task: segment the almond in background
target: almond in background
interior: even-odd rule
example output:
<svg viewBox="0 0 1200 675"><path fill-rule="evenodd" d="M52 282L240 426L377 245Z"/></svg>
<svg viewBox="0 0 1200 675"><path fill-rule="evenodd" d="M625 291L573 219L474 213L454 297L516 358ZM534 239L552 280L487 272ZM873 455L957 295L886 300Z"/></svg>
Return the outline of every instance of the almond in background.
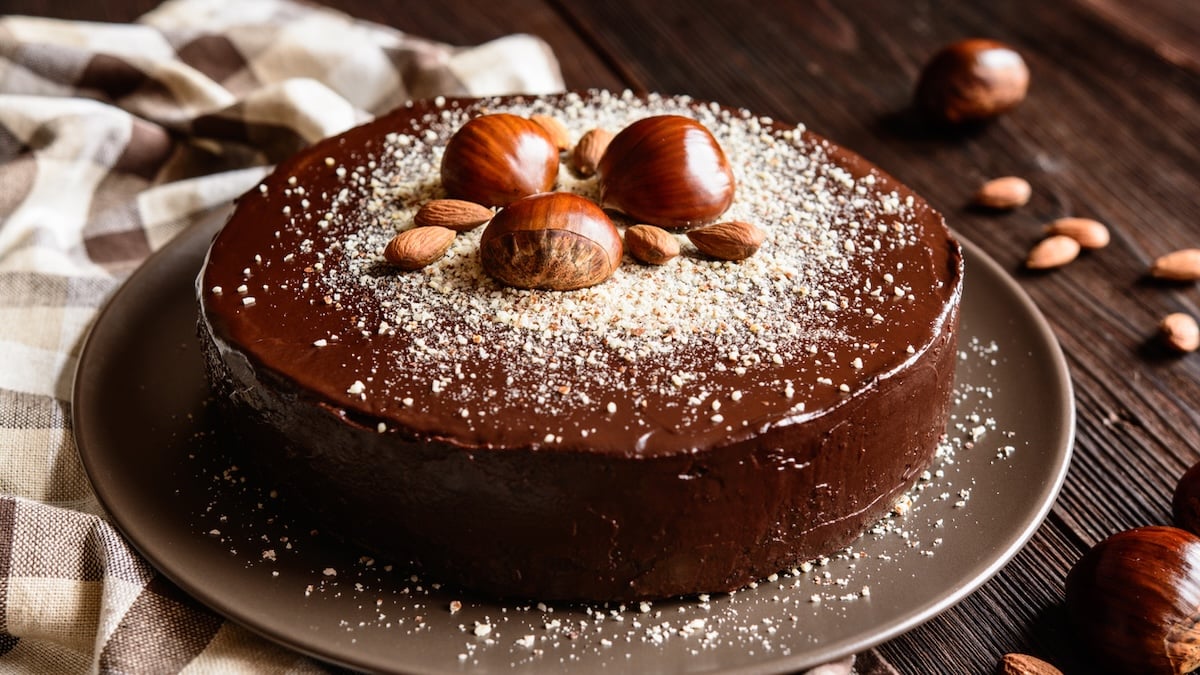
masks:
<svg viewBox="0 0 1200 675"><path fill-rule="evenodd" d="M1153 262L1150 272L1151 276L1155 278L1176 281L1194 281L1200 278L1200 249L1190 248L1175 251L1160 257Z"/></svg>
<svg viewBox="0 0 1200 675"><path fill-rule="evenodd" d="M544 129L550 137L555 146L561 151L565 151L571 149L571 143L569 130L561 120L554 116L543 114L532 114L529 119Z"/></svg>
<svg viewBox="0 0 1200 675"><path fill-rule="evenodd" d="M1200 348L1200 327L1191 315L1179 311L1168 315L1160 322L1159 329L1166 344L1176 351L1183 353L1190 353Z"/></svg>
<svg viewBox="0 0 1200 675"><path fill-rule="evenodd" d="M1108 228L1100 222L1093 219L1074 217L1058 218L1046 225L1045 232L1050 235L1064 235L1076 240L1084 249L1099 249L1108 245L1110 241L1110 234Z"/></svg>
<svg viewBox="0 0 1200 675"><path fill-rule="evenodd" d="M595 128L586 132L575 146L571 155L571 166L577 174L583 177L589 177L595 174L600 160L615 135L611 132L602 128Z"/></svg>
<svg viewBox="0 0 1200 675"><path fill-rule="evenodd" d="M972 203L978 206L998 210L1011 210L1027 204L1032 194L1032 187L1025 179L1015 176L1005 176L992 179L984 183L973 196Z"/></svg>
<svg viewBox="0 0 1200 675"><path fill-rule="evenodd" d="M1042 240L1033 247L1026 258L1026 268L1034 270L1042 270L1060 267L1069 263L1077 258L1081 249L1079 242L1067 235L1052 235Z"/></svg>

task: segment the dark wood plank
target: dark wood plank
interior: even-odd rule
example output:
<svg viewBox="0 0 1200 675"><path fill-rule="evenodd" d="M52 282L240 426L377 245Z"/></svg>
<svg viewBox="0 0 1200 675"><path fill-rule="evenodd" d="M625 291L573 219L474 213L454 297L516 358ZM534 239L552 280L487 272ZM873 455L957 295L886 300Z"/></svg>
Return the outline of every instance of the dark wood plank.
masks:
<svg viewBox="0 0 1200 675"><path fill-rule="evenodd" d="M1088 545L1123 528L1169 522L1169 499L1176 477L1199 456L1200 360L1167 356L1153 339L1157 320L1171 310L1197 311L1196 288L1148 283L1144 274L1154 256L1200 242L1193 200L1200 168L1200 78L1163 52L1171 37L1153 41L1085 4L1057 3L857 3L793 2L789 11L730 2L705 2L701 7L573 4L589 24L606 26L604 50L616 54L650 90L692 93L790 120L798 120L872 158L940 206L954 226L1008 267L1049 317L1070 361L1080 414L1075 464L1053 515L1028 548L983 589L945 615L883 647L882 652L904 672L991 672L1005 651L1032 651L1075 671L1085 667L1061 614L1062 584L1068 569ZM915 125L907 110L913 84L924 60L941 44L974 34L995 37L1017 46L1030 62L1035 81L1028 101L1014 114L970 135L949 136ZM1113 226L1114 244L1054 273L1028 274L1019 268L1046 220L1065 215L1093 216ZM1033 181L1037 195L1028 207L1010 215L983 214L964 207L968 197L984 178L1013 172ZM1184 36L1196 27L1195 19L1175 32Z"/></svg>
<svg viewBox="0 0 1200 675"><path fill-rule="evenodd" d="M1144 42L1164 59L1172 63L1195 71L1200 70L1200 22L1183 20L1187 12L1195 13L1198 9L1186 0L1140 0L1136 4L1119 0L1078 0L1132 37Z"/></svg>

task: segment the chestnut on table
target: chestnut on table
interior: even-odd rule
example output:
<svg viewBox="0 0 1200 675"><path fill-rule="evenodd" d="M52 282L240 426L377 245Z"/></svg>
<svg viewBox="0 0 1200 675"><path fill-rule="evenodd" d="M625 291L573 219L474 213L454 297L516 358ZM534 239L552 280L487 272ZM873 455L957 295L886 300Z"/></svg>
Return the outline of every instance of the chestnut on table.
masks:
<svg viewBox="0 0 1200 675"><path fill-rule="evenodd" d="M922 72L916 90L917 104L928 114L942 122L953 124L985 121L1012 110L1024 100L1030 81L1029 70L1022 56L1010 46L999 41L979 38L971 38L952 43L934 55Z"/></svg>
<svg viewBox="0 0 1200 675"><path fill-rule="evenodd" d="M1189 673L1200 666L1200 537L1181 529L1163 526L1149 526L1118 532L1090 549L1072 569L1066 580L1066 605L1076 632L1098 659L1121 672L1171 675Z"/></svg>

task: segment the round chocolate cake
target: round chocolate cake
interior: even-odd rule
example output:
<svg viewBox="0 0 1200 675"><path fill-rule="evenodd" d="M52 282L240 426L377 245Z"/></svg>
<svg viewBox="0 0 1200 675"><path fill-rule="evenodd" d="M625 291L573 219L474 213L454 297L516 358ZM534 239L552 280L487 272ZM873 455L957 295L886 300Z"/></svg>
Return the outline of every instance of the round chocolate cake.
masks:
<svg viewBox="0 0 1200 675"><path fill-rule="evenodd" d="M804 129L691 98L589 92L547 97L420 101L315 145L285 162L244 197L213 244L199 279L200 333L214 390L234 421L255 427L261 440L246 449L300 502L310 504L343 535L386 556L417 563L439 580L494 595L534 599L623 600L734 590L782 569L844 547L887 512L931 461L946 422L954 372L963 265L961 251L938 213L911 191L863 159ZM682 254L662 265L642 265L626 255L605 282L565 291L513 288L484 273L480 259L481 228L456 234L445 255L419 270L401 271L382 254L393 236L410 228L421 205L447 196L439 166L448 141L469 119L499 112L558 118L574 141L596 127L616 132L645 117L680 114L708 128L728 158L737 189L723 220L754 223L766 236L756 253L736 262L711 258L675 232ZM569 170L565 153L553 189L600 202L600 181ZM636 222L613 212L621 232Z"/></svg>

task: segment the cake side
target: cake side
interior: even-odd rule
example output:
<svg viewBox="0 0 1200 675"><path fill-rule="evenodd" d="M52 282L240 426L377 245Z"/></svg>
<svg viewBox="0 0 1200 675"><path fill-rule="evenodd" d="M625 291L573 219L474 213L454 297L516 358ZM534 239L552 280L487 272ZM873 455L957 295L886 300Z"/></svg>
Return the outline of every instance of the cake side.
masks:
<svg viewBox="0 0 1200 675"><path fill-rule="evenodd" d="M253 425L253 458L284 493L309 504L330 529L376 552L420 565L441 581L496 596L543 600L628 600L736 590L771 574L843 548L887 513L930 463L946 419L955 360L956 312L924 360L840 409L802 423L778 425L751 440L684 455L642 457L587 453L546 453L530 449L495 452L472 450L438 439L393 436L347 422L334 409L302 404L269 376L259 377L207 341L208 362L235 414Z"/></svg>
<svg viewBox="0 0 1200 675"><path fill-rule="evenodd" d="M213 380L242 416L257 418L280 441L262 446L294 485L321 486L323 506L351 536L400 556L413 557L459 583L510 596L605 599L730 590L795 562L841 547L886 511L927 465L944 425L953 373L963 258L940 218L923 200L859 157L800 129L686 98L638 98L595 92L540 99L427 102L401 110L300 153L240 201L230 225L217 237L199 281L203 338ZM420 272L398 274L379 262L380 243L407 225L419 203L443 194L436 178L438 150L457 126L482 109L559 114L577 136L592 126L615 126L657 112L687 113L708 126L726 146L741 186L730 215L761 222L770 235L760 254L740 263L714 262L692 252L662 269L625 262L608 282L591 289L556 294L503 288L480 274L471 236L460 236L446 259ZM559 188L594 197L595 183L560 174Z"/></svg>

